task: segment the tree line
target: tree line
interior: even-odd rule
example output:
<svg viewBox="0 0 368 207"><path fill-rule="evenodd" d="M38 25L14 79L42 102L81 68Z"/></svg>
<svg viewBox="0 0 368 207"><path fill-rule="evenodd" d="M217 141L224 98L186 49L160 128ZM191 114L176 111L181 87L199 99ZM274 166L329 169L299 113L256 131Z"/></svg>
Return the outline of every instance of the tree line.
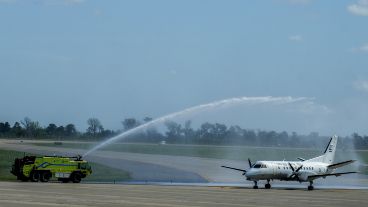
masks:
<svg viewBox="0 0 368 207"><path fill-rule="evenodd" d="M305 135L300 135L295 132L289 133L285 131L280 132L263 130L244 129L239 126L228 126L224 124L207 122L202 124L197 128L192 127L192 121L187 121L182 124L171 121L165 123L166 129L160 131L153 127L148 128L132 135L123 140L127 142L162 143L179 144L196 144L219 145L240 145L255 146L278 147L319 147L324 145L327 139L315 132ZM101 141L129 130L152 120L152 118L147 117L140 121L134 118L126 118L121 122L122 128L118 130L113 130L105 129L98 118L89 118L86 123L88 127L84 133L77 130L74 124L68 124L64 126L51 123L44 127L38 122L26 117L23 121L16 122L12 125L8 122L0 122L0 137L7 138L25 138L44 139L67 140L76 139ZM368 149L368 137L354 133L350 136L340 138L338 147L343 148Z"/></svg>

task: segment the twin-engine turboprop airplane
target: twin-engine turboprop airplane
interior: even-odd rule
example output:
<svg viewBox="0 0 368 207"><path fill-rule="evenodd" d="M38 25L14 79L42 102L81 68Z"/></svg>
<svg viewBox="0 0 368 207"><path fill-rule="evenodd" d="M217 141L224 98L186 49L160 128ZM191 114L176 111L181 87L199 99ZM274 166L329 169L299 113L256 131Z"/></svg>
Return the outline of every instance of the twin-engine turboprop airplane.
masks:
<svg viewBox="0 0 368 207"><path fill-rule="evenodd" d="M339 139L335 134L330 140L325 150L323 155L307 160L301 158L297 158L301 161L257 161L253 166L249 158L248 160L250 169L245 170L226 166L222 166L222 167L243 172L243 174L246 178L246 179L254 182L254 189L258 189L257 181L262 180L266 180L265 189L271 189L270 180L293 181L305 182L309 182L308 190L313 190L313 180L323 177L324 178L328 176L339 176L345 174L357 173L355 172L347 172L335 173L334 170L338 168L354 162L356 160L350 160L333 164L335 155L337 140Z"/></svg>

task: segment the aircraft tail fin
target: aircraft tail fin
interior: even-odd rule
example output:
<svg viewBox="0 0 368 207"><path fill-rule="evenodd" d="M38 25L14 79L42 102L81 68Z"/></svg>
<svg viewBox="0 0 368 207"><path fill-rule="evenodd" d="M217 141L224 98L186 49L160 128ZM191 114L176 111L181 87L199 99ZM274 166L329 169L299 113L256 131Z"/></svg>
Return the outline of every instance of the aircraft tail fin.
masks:
<svg viewBox="0 0 368 207"><path fill-rule="evenodd" d="M338 137L335 135L331 137L329 142L328 145L327 145L323 155L307 160L305 161L308 162L321 162L329 164L332 164L334 161L335 156L336 148Z"/></svg>

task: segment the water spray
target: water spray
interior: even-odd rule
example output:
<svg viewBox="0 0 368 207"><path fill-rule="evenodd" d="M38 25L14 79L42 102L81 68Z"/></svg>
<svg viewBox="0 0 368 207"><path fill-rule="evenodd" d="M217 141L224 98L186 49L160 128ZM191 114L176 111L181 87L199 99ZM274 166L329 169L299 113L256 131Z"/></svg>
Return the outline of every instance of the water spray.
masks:
<svg viewBox="0 0 368 207"><path fill-rule="evenodd" d="M133 134L142 130L167 121L181 116L195 113L204 112L202 111L217 109L223 107L227 107L236 105L241 104L259 104L266 103L281 104L285 104L303 101L310 100L310 98L302 97L289 97L291 96L283 97L277 97L267 96L265 97L239 97L227 99L211 102L212 103L203 104L188 108L181 111L176 112L163 116L131 129L124 132L105 141L86 152L83 156L84 157L97 150L107 145L123 139Z"/></svg>

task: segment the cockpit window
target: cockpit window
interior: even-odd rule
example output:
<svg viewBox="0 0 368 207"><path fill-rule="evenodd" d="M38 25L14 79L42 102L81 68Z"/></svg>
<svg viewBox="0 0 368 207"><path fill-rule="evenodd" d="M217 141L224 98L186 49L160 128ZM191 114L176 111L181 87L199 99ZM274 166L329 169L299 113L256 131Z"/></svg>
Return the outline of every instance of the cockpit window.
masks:
<svg viewBox="0 0 368 207"><path fill-rule="evenodd" d="M89 164L87 163L79 163L79 169L85 169L90 170L91 168Z"/></svg>
<svg viewBox="0 0 368 207"><path fill-rule="evenodd" d="M256 164L256 166L255 164L253 168L260 168L261 166L261 164Z"/></svg>
<svg viewBox="0 0 368 207"><path fill-rule="evenodd" d="M82 169L86 169L87 167L86 163L79 163L79 168Z"/></svg>

